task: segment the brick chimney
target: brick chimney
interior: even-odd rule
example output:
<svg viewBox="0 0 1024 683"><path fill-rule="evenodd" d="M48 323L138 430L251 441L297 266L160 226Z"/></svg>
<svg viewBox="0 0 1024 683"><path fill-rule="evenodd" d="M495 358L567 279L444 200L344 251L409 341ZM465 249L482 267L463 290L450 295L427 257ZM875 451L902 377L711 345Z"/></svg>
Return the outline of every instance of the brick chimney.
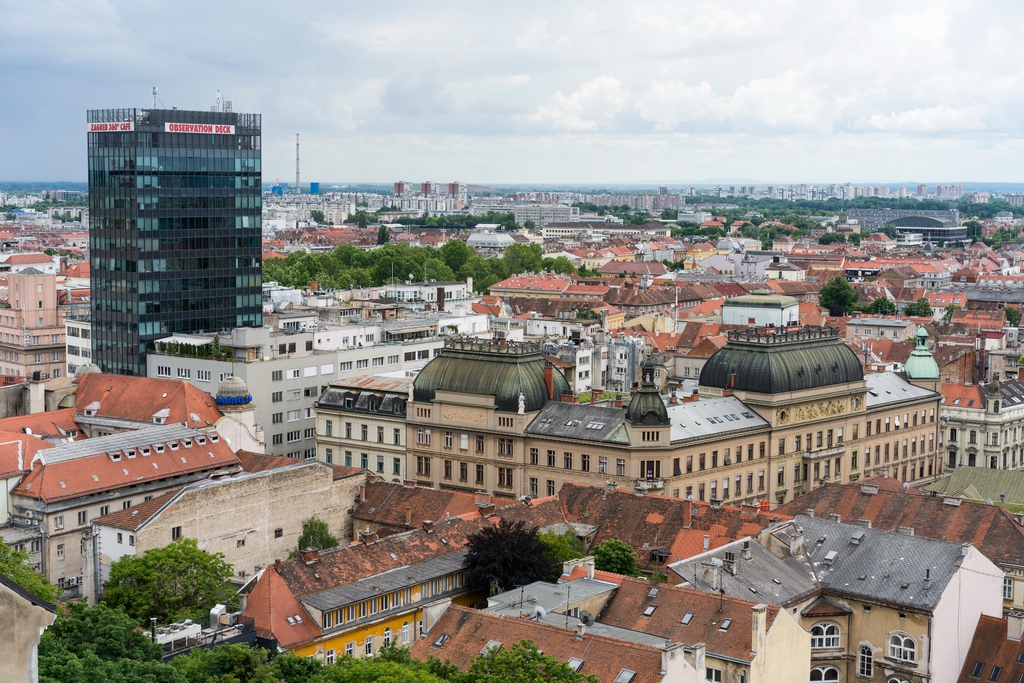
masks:
<svg viewBox="0 0 1024 683"><path fill-rule="evenodd" d="M412 506L406 505L406 520L405 522L406 526L411 526L412 518Z"/></svg>
<svg viewBox="0 0 1024 683"><path fill-rule="evenodd" d="M302 560L308 565L319 561L319 549L309 547L298 552Z"/></svg>
<svg viewBox="0 0 1024 683"><path fill-rule="evenodd" d="M422 525L423 529L427 531L428 533L432 533L434 525L434 522L431 520L423 520Z"/></svg>
<svg viewBox="0 0 1024 683"><path fill-rule="evenodd" d="M682 508L682 523L684 528L690 528L692 523L693 509L694 504L692 500L687 499L683 501Z"/></svg>
<svg viewBox="0 0 1024 683"><path fill-rule="evenodd" d="M1024 612L1012 611L1007 614L1007 639L1019 642L1024 634Z"/></svg>
<svg viewBox="0 0 1024 683"><path fill-rule="evenodd" d="M487 503L489 504L479 505L478 509L482 517L488 517L493 514L496 508L495 504Z"/></svg>
<svg viewBox="0 0 1024 683"><path fill-rule="evenodd" d="M280 573L282 565L281 559L277 557L274 561L274 565L275 569L278 573Z"/></svg>

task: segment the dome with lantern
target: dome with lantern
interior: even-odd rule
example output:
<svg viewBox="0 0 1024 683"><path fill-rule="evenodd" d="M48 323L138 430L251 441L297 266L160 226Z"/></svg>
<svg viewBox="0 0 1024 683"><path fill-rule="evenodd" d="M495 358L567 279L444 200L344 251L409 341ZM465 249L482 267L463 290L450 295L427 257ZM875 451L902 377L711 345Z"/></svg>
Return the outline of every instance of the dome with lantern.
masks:
<svg viewBox="0 0 1024 683"><path fill-rule="evenodd" d="M222 380L218 387L215 400L219 407L248 406L252 401L252 396L245 381L239 377L234 375L229 375Z"/></svg>

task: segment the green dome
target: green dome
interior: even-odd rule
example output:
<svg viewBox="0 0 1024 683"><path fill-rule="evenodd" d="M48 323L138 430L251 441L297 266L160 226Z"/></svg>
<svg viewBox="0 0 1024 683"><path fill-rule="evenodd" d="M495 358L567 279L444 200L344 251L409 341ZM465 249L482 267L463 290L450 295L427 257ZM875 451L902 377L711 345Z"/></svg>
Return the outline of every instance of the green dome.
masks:
<svg viewBox="0 0 1024 683"><path fill-rule="evenodd" d="M708 359L700 373L700 384L704 386L769 394L785 393L863 380L863 369L854 351L844 344L836 329L806 326L797 332L782 332L775 334L759 334L755 329L730 333L728 343Z"/></svg>
<svg viewBox="0 0 1024 683"><path fill-rule="evenodd" d="M654 383L654 362L649 354L640 365L642 378L641 387L633 396L627 409L626 418L632 425L668 425L670 421L667 413L667 409Z"/></svg>
<svg viewBox="0 0 1024 683"><path fill-rule="evenodd" d="M520 393L523 397L525 413L539 410L550 400L545 375L545 361L538 345L530 343L505 342L458 338L446 340L438 356L433 359L420 371L413 384L413 399L418 402L431 402L438 391L494 396L497 409L506 412L518 412ZM569 385L561 373L551 368L554 397L569 391Z"/></svg>
<svg viewBox="0 0 1024 683"><path fill-rule="evenodd" d="M904 371L910 380L940 380L940 373L936 362L927 347L928 334L922 326L918 331L916 337L916 346L904 366Z"/></svg>

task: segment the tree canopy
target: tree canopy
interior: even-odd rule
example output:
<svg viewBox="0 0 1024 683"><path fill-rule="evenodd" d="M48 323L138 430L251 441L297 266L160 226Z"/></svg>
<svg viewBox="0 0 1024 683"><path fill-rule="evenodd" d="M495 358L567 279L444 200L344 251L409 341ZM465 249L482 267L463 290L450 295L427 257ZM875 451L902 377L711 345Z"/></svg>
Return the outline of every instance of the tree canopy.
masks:
<svg viewBox="0 0 1024 683"><path fill-rule="evenodd" d="M548 548L539 537L537 528L528 529L523 521L512 522L502 518L496 526L487 526L469 537L467 555L464 562L466 584L479 589L489 590L491 595L537 581L551 580L559 574L561 567L548 556Z"/></svg>
<svg viewBox="0 0 1024 683"><path fill-rule="evenodd" d="M844 315L851 310L859 295L843 277L836 277L826 283L819 292L819 303L829 309L830 314L834 316Z"/></svg>
<svg viewBox="0 0 1024 683"><path fill-rule="evenodd" d="M913 316L932 317L933 311L927 298L925 297L921 297L915 302L908 303L905 307L903 313L908 316Z"/></svg>
<svg viewBox="0 0 1024 683"><path fill-rule="evenodd" d="M629 576L636 576L640 573L637 565L636 556L632 548L616 537L595 545L592 550L595 560L595 568L601 570Z"/></svg>
<svg viewBox="0 0 1024 683"><path fill-rule="evenodd" d="M328 524L318 517L314 515L303 522L304 531L299 537L296 550L291 552L291 557L297 557L299 551L309 548L320 550L337 547L339 546L339 542L331 533Z"/></svg>
<svg viewBox="0 0 1024 683"><path fill-rule="evenodd" d="M30 555L26 550L14 550L0 538L0 572L26 590L40 598L52 603L57 601L61 592L59 588L55 586L43 575L35 571L29 563Z"/></svg>
<svg viewBox="0 0 1024 683"><path fill-rule="evenodd" d="M581 542L574 532L570 529L560 534L553 531L539 532L538 537L546 547L545 554L551 560L559 565L567 561L583 557Z"/></svg>
<svg viewBox="0 0 1024 683"><path fill-rule="evenodd" d="M886 297L879 297L872 302L867 308L867 312L876 315L895 315L897 312L897 305Z"/></svg>
<svg viewBox="0 0 1024 683"><path fill-rule="evenodd" d="M1007 324L1010 326L1016 327L1020 325L1021 319L1021 310L1012 306L1008 306L1003 309L1006 316Z"/></svg>
<svg viewBox="0 0 1024 683"><path fill-rule="evenodd" d="M228 564L221 553L208 553L199 549L195 539L180 538L167 546L148 550L142 555L126 555L111 564L109 579L105 585L103 601L108 606L122 609L130 616L141 621L155 617L162 623L189 618L201 619L217 604L232 605L236 599L235 590L227 583L233 572L232 565Z"/></svg>

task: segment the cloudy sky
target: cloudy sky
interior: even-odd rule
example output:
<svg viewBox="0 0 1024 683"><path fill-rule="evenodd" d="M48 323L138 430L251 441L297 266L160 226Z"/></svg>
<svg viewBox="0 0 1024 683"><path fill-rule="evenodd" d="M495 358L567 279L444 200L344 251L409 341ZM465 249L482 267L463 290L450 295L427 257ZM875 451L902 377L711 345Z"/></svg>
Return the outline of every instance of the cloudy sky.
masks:
<svg viewBox="0 0 1024 683"><path fill-rule="evenodd" d="M264 181L294 179L294 134L303 134L303 181L460 180L475 183L573 183L694 182L711 179L770 182L851 182L1024 181L1024 3L1017 1L788 0L651 2L370 2L190 2L68 0L64 2L0 0L0 180L85 180L85 109L150 105L153 85L166 107L208 109L219 87L239 110L263 114Z"/></svg>

